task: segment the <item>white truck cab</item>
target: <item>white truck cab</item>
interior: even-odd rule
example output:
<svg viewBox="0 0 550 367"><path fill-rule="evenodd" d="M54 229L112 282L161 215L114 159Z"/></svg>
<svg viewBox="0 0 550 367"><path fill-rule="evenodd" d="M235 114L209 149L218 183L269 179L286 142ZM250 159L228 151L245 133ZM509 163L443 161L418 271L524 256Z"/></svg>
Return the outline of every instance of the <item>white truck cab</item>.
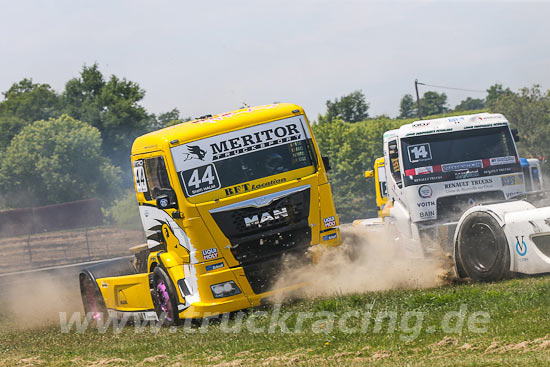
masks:
<svg viewBox="0 0 550 367"><path fill-rule="evenodd" d="M449 238L453 235L456 224L461 216L468 208L481 203L503 201L525 192L524 178L515 143L515 137L506 118L500 114L479 113L478 114L417 121L385 133L383 139L384 143L383 147L389 199L394 203L389 218L403 236L416 241L423 239L424 234L430 238L440 235L440 226L446 226Z"/></svg>

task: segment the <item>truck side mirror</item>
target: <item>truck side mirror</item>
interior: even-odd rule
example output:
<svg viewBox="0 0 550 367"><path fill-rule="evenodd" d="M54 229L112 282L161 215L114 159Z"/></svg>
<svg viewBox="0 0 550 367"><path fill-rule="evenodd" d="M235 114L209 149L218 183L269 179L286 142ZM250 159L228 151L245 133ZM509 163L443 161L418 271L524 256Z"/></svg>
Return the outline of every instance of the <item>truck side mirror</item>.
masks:
<svg viewBox="0 0 550 367"><path fill-rule="evenodd" d="M519 134L518 129L514 128L512 129L511 130L511 131L513 138L515 142L519 142L520 141L520 137Z"/></svg>
<svg viewBox="0 0 550 367"><path fill-rule="evenodd" d="M177 207L177 201L176 196L174 192L168 192L170 193L163 194L156 197L156 207L160 209L178 208Z"/></svg>
<svg viewBox="0 0 550 367"><path fill-rule="evenodd" d="M364 172L364 177L366 178L370 178L374 177L374 171L372 170L368 170Z"/></svg>
<svg viewBox="0 0 550 367"><path fill-rule="evenodd" d="M322 156L323 166L324 164L325 169L327 172L331 170L330 161L329 162L329 157L325 156Z"/></svg>

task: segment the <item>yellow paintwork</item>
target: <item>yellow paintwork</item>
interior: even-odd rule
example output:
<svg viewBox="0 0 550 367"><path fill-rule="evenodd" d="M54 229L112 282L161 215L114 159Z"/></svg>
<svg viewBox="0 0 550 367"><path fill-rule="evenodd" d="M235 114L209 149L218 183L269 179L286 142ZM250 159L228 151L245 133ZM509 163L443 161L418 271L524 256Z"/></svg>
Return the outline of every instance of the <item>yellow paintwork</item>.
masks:
<svg viewBox="0 0 550 367"><path fill-rule="evenodd" d="M376 201L377 206L378 210L378 215L381 219L389 215L389 210L392 205L387 205L388 201L388 196L382 196L379 174L379 168L384 168L384 157L380 157L375 160L374 169L366 171L364 175L366 178L370 178L374 177L375 181Z"/></svg>
<svg viewBox="0 0 550 367"><path fill-rule="evenodd" d="M338 226L339 220L336 214L328 178L311 128L302 108L293 104L274 104L238 110L203 119L187 122L147 134L136 139L132 149L132 161L159 156L163 157L171 185L176 194L181 218L172 215L177 209L165 210L185 232L196 251L190 252L179 243L167 225L162 226L162 234L167 251L154 252L149 255L148 270L161 265L167 272L176 288L178 280L185 278L184 267L192 267L197 281L200 302L195 302L179 313L180 318L194 318L238 310L259 304L262 299L274 292L257 294L253 292L242 268L229 249L230 243L209 213L212 209L272 193L305 185L311 186L310 208L308 220L312 234L311 245L336 246L342 244ZM276 184L266 185L256 190L244 191L244 183L228 191L223 188L186 198L180 185L170 149L175 146L252 126L299 115L303 115L311 134L315 151L317 167L310 166L248 182L250 187L275 180ZM148 280L148 273L135 275L97 279L98 284L104 297L107 308L119 311L140 311L153 309ZM210 288L213 284L234 280L242 292L230 297L215 299ZM220 258L205 261L202 251L216 247ZM140 205L156 206L153 200L147 201L145 195L136 191L137 198ZM326 229L323 219L332 217L337 226L333 229ZM184 304L186 299L177 291L179 303ZM207 271L206 266L216 264L216 270ZM102 289L102 281L109 284Z"/></svg>

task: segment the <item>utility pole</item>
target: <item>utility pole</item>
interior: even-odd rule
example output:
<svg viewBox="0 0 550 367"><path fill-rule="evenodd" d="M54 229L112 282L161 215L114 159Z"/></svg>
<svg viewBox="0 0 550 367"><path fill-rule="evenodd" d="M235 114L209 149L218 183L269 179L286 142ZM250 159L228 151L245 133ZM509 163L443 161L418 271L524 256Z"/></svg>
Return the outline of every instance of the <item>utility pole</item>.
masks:
<svg viewBox="0 0 550 367"><path fill-rule="evenodd" d="M416 80L415 78L415 86L417 102L417 111L419 119L422 120L422 113L421 106L418 89L418 84L423 85L423 83L419 83L417 78Z"/></svg>

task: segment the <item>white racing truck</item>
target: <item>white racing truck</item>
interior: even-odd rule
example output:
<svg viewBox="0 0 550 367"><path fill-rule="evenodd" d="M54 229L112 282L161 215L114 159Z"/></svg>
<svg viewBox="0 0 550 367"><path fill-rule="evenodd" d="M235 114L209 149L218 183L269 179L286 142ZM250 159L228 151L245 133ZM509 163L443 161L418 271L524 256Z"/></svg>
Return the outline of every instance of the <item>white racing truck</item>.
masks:
<svg viewBox="0 0 550 367"><path fill-rule="evenodd" d="M522 168L515 144L518 139L516 130L511 130L508 122L502 114L479 114L418 121L387 132L383 136L383 171L374 176L379 180L386 179L387 199L379 198L377 193L377 201L384 202L384 208L378 208L384 224L397 233L396 237L413 257L429 257L443 251L452 256L458 277L469 277L474 280L499 280L513 273L532 274L550 272L550 210L543 190L526 193L526 182L530 183L529 191L542 188L539 163L532 161L538 186L533 185L533 175L527 178ZM365 220L354 223L369 226L375 221ZM367 170L366 177L373 177Z"/></svg>

